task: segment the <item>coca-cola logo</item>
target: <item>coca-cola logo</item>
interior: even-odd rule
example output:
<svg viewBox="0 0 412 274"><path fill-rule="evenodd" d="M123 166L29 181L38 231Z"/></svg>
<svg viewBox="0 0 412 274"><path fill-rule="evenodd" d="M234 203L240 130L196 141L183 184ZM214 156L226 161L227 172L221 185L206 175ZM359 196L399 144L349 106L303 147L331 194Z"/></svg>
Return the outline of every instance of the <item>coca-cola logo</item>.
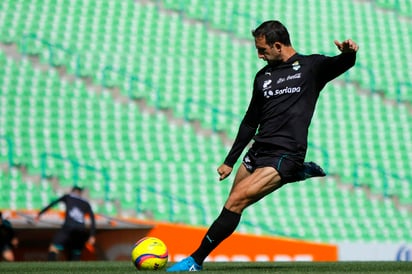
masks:
<svg viewBox="0 0 412 274"><path fill-rule="evenodd" d="M412 248L407 246L401 246L397 252L396 255L396 260L399 261L412 261Z"/></svg>

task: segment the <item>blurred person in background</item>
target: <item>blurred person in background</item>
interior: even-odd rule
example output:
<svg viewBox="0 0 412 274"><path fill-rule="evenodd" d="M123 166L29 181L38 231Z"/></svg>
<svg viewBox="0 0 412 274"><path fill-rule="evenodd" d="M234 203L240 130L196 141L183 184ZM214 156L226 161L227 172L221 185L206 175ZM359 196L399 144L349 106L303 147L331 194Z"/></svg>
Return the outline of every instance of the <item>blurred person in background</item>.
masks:
<svg viewBox="0 0 412 274"><path fill-rule="evenodd" d="M67 250L69 255L69 260L73 261L77 261L81 259L81 255L85 246L91 248L95 242L95 233L96 229L94 213L89 202L82 197L83 188L78 186L74 186L70 193L66 194L55 200L48 205L39 212L36 218L36 222L40 221L40 216L52 207L61 202L65 204L66 208L65 215L65 220L60 230L55 235L49 247L48 258L49 261L56 261L60 251ZM86 215L89 215L91 222L90 230L86 226L85 219Z"/></svg>
<svg viewBox="0 0 412 274"><path fill-rule="evenodd" d="M11 262L15 260L13 249L17 247L18 243L18 239L16 235L15 231L9 221L3 218L3 214L0 210L0 248L3 259L7 261Z"/></svg>

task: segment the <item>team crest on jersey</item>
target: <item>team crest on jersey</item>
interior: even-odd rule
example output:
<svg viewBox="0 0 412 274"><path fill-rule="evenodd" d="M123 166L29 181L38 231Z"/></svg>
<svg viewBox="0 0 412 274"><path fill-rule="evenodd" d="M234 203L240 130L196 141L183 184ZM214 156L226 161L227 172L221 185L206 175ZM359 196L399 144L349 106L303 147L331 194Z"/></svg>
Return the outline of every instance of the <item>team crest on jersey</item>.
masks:
<svg viewBox="0 0 412 274"><path fill-rule="evenodd" d="M300 67L299 61L295 61L292 65L293 70L297 71L298 70L299 70L301 66Z"/></svg>
<svg viewBox="0 0 412 274"><path fill-rule="evenodd" d="M266 80L263 83L262 89L265 97L268 98L273 95L273 93L271 89L272 87L272 80L270 79Z"/></svg>
<svg viewBox="0 0 412 274"><path fill-rule="evenodd" d="M263 84L263 89L265 90L271 87L272 80L268 79L270 80L265 80Z"/></svg>

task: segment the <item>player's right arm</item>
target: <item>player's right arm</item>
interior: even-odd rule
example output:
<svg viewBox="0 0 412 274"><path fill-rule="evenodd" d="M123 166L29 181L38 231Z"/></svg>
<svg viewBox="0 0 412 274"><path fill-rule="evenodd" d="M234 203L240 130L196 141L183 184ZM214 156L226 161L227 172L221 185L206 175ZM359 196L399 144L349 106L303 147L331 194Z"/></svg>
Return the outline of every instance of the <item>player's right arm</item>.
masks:
<svg viewBox="0 0 412 274"><path fill-rule="evenodd" d="M219 179L220 181L224 179L230 175L233 169L234 168L225 164L222 164L222 165L218 167L217 171L219 175Z"/></svg>
<svg viewBox="0 0 412 274"><path fill-rule="evenodd" d="M39 212L35 218L35 221L38 222L40 218L40 216L52 207L64 199L66 195L63 196L58 199L53 201L48 205L41 210Z"/></svg>
<svg viewBox="0 0 412 274"><path fill-rule="evenodd" d="M353 41L349 39L342 42L335 40L334 42L336 46L341 52L341 54L331 57L322 56L320 60L320 67L319 74L323 86L328 82L334 79L348 70L355 65L356 59L356 54L359 48L357 44Z"/></svg>
<svg viewBox="0 0 412 274"><path fill-rule="evenodd" d="M244 149L249 143L253 138L255 134L259 124L260 109L259 104L258 96L256 87L254 91L247 111L241 123L236 137L231 149L225 159L223 164L217 169L219 175L219 179L222 180L229 176L231 173L234 165L240 156Z"/></svg>

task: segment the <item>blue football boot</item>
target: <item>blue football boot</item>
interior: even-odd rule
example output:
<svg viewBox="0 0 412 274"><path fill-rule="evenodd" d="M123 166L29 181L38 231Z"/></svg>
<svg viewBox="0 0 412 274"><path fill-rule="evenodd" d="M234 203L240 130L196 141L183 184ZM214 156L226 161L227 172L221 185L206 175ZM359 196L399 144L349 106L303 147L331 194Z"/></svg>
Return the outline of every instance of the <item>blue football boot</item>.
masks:
<svg viewBox="0 0 412 274"><path fill-rule="evenodd" d="M202 266L197 264L192 257L188 257L176 263L165 271L170 272L189 272L200 271L202 270Z"/></svg>

